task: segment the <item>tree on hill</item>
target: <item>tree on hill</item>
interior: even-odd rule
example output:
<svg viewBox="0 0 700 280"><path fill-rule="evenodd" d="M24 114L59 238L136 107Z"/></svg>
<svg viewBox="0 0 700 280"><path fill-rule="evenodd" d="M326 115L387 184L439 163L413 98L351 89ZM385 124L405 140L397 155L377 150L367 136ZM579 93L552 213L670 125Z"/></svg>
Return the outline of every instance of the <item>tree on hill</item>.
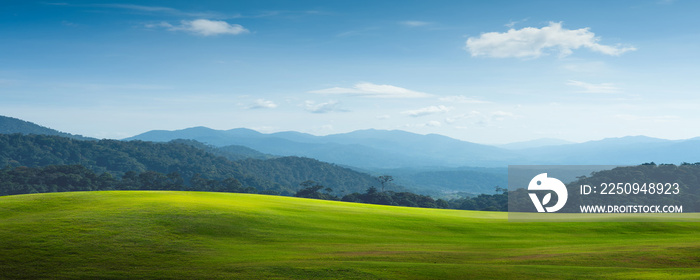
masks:
<svg viewBox="0 0 700 280"><path fill-rule="evenodd" d="M395 179L390 175L383 175L378 177L377 178L377 179L381 185L381 189L383 193L385 190L386 185L387 185Z"/></svg>

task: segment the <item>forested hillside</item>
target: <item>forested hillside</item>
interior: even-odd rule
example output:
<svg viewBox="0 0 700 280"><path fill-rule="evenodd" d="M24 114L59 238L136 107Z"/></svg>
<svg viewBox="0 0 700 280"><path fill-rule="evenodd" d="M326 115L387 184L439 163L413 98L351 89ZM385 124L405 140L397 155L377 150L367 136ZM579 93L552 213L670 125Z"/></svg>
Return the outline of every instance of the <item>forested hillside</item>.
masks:
<svg viewBox="0 0 700 280"><path fill-rule="evenodd" d="M149 171L165 174L176 174L182 178L184 185L191 186L193 178L222 181L233 177L241 183L243 188L251 187L260 192L275 192L285 195L293 195L299 188L299 183L309 180L313 180L333 189L337 193L362 192L376 183L373 177L349 169L307 158L291 157L264 160L258 159L249 159L238 161L233 161L198 148L193 147L193 143L157 143L138 141L103 140L97 141L81 141L63 137L42 135L0 134L0 167L40 167L52 165L80 165L97 174L107 173L116 178L120 178L129 172L139 174Z"/></svg>
<svg viewBox="0 0 700 280"><path fill-rule="evenodd" d="M585 201L592 203L609 204L613 201L619 204L628 204L653 205L660 203L671 205L684 205L683 212L693 212L700 211L700 163L684 163L680 165L668 164L656 164L652 162L635 166L619 167L609 170L594 172L590 175L566 185L570 195L570 201L561 211L576 212L581 210L575 207L584 197L579 195L581 185L599 186L598 192L603 191L601 184L622 183L628 183L609 188L605 191L613 195L589 195L585 197Z"/></svg>

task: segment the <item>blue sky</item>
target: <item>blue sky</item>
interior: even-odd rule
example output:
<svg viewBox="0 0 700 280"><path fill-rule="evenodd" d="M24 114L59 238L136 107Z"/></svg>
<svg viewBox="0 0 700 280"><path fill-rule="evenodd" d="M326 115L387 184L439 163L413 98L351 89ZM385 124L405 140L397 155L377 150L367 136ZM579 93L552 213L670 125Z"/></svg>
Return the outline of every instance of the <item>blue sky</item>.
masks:
<svg viewBox="0 0 700 280"><path fill-rule="evenodd" d="M154 129L178 129L195 126L225 129L245 127L267 132L293 130L321 135L364 129L399 129L423 134L436 133L472 142L495 144L543 138L558 138L576 142L631 135L644 135L669 139L682 139L700 136L699 90L700 38L700 1L637 0L633 1L132 1L70 1L64 2L0 1L0 114L20 118L71 133L101 138L123 138Z"/></svg>

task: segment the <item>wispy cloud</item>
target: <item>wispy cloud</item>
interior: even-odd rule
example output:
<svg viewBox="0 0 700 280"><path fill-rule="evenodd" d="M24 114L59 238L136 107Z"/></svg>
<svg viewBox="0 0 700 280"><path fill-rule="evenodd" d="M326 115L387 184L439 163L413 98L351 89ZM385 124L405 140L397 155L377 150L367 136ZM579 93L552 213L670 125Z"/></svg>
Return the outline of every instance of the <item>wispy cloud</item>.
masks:
<svg viewBox="0 0 700 280"><path fill-rule="evenodd" d="M363 82L355 84L353 87L349 88L336 87L318 90L310 91L310 93L323 94L342 94L366 97L385 98L421 98L433 96L426 93L411 90L391 85L381 85Z"/></svg>
<svg viewBox="0 0 700 280"><path fill-rule="evenodd" d="M621 89L613 84L611 83L602 83L596 84L579 81L573 80L568 80L567 85L573 86L579 88L581 93L620 93Z"/></svg>
<svg viewBox="0 0 700 280"><path fill-rule="evenodd" d="M168 7L154 6L149 6L130 4L98 4L99 6L106 7L126 9L150 12L158 12L177 13L180 11L179 10L172 8Z"/></svg>
<svg viewBox="0 0 700 280"><path fill-rule="evenodd" d="M341 104L337 101L333 100L327 102L319 103L314 102L316 101L307 100L304 104L304 108L308 111L314 113L318 113L343 112L347 110L345 110L340 108L339 104Z"/></svg>
<svg viewBox="0 0 700 280"><path fill-rule="evenodd" d="M146 28L152 28L161 27L166 28L171 31L183 31L204 36L212 36L225 34L236 35L247 33L249 33L249 30L238 24L230 24L225 21L219 21L203 19L197 19L195 20L184 20L180 22L180 25L173 25L167 22L161 22L157 24L146 24Z"/></svg>
<svg viewBox="0 0 700 280"><path fill-rule="evenodd" d="M439 105L437 106L431 106L413 110L404 111L403 113L412 117L417 117L434 114L440 113L444 113L448 112L452 109L443 105Z"/></svg>
<svg viewBox="0 0 700 280"><path fill-rule="evenodd" d="M445 118L445 122L449 124L457 123L461 120L473 118L483 116L482 112L476 111L472 111L468 113L464 113L452 116Z"/></svg>
<svg viewBox="0 0 700 280"><path fill-rule="evenodd" d="M273 109L277 107L278 107L278 105L272 101L263 99L257 99L255 102L247 107L249 109Z"/></svg>
<svg viewBox="0 0 700 280"><path fill-rule="evenodd" d="M146 13L156 13L167 14L177 16L195 17L218 18L234 18L239 16L224 16L218 13L212 12L187 12L179 10L174 8L161 6L151 6L131 4L117 4L111 3L109 4L95 4L89 6L99 7L120 9Z"/></svg>
<svg viewBox="0 0 700 280"><path fill-rule="evenodd" d="M367 28L351 30L339 33L335 36L340 38L347 37L351 37L372 34L372 31L378 30L378 28L376 27L367 27Z"/></svg>
<svg viewBox="0 0 700 280"><path fill-rule="evenodd" d="M321 10L269 10L267 11L261 11L260 13L256 14L240 15L240 17L245 18L257 18L274 17L278 17L290 19L294 19L307 16L316 15L326 15L330 14Z"/></svg>
<svg viewBox="0 0 700 280"><path fill-rule="evenodd" d="M524 18L526 19L518 20L512 20L508 22L510 23L503 25L509 28L513 28L515 25L526 21L530 19L528 18Z"/></svg>
<svg viewBox="0 0 700 280"><path fill-rule="evenodd" d="M550 22L548 26L540 28L528 27L517 30L511 29L504 33L494 32L484 33L477 37L469 37L466 43L466 49L470 52L472 56L483 56L499 58L506 58L510 57L523 58L535 58L541 56L548 50L553 49L559 52L559 56L566 56L571 54L574 50L582 47L587 48L593 51L608 55L617 56L629 51L633 51L637 48L630 46L612 46L599 44L600 38L595 36L596 35L587 28L572 30L563 28L562 23Z"/></svg>
<svg viewBox="0 0 700 280"><path fill-rule="evenodd" d="M468 97L463 95L460 95L456 96L448 96L442 97L438 99L439 101L452 103L471 104L482 104L489 103L491 102L481 100L474 98Z"/></svg>
<svg viewBox="0 0 700 280"><path fill-rule="evenodd" d="M419 27L428 25L432 24L430 22L420 21L410 20L408 21L400 21L399 24L410 27Z"/></svg>

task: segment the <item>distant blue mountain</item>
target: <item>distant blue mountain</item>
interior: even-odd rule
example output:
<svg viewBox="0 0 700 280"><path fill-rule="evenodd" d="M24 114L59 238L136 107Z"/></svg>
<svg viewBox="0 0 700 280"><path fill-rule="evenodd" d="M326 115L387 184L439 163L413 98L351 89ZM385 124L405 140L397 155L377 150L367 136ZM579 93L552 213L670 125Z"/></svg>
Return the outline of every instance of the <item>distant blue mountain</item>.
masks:
<svg viewBox="0 0 700 280"><path fill-rule="evenodd" d="M519 150L518 152L531 162L542 164L571 164L598 165L602 164L621 165L634 165L649 162L678 164L684 162L700 162L700 139L676 140L668 140L643 136L629 136L617 138L608 138L600 140L574 144L551 146Z"/></svg>
<svg viewBox="0 0 700 280"><path fill-rule="evenodd" d="M269 154L285 156L303 156L338 164L368 168L389 168L439 166L499 166L508 161L517 159L518 155L510 151L495 147L467 142L435 134L423 135L396 130L361 130L348 133L323 136L317 136L295 132L284 132L264 134L249 129L217 130L198 127L174 131L152 131L123 140L138 140L163 142L178 139L192 139L215 146L242 145Z"/></svg>
<svg viewBox="0 0 700 280"><path fill-rule="evenodd" d="M229 145L239 145L248 147L264 153L285 156L302 156L343 165L373 169L474 166L478 167L504 167L508 165L529 164L550 164L623 165L650 162L665 163L700 162L700 138L684 140L669 140L640 136L618 137L580 143L572 143L555 139L544 139L510 144L499 147L473 143L435 134L423 135L397 130L360 130L347 133L319 136L291 131L266 134L248 129L217 130L201 127L172 131L151 131L125 140L168 141L175 139L191 139L221 147Z"/></svg>
<svg viewBox="0 0 700 280"><path fill-rule="evenodd" d="M570 144L575 144L572 142L560 139L550 138L542 138L539 139L527 141L508 143L509 144L495 145L498 147L511 150L519 150L526 149L543 147L550 146L554 146Z"/></svg>

